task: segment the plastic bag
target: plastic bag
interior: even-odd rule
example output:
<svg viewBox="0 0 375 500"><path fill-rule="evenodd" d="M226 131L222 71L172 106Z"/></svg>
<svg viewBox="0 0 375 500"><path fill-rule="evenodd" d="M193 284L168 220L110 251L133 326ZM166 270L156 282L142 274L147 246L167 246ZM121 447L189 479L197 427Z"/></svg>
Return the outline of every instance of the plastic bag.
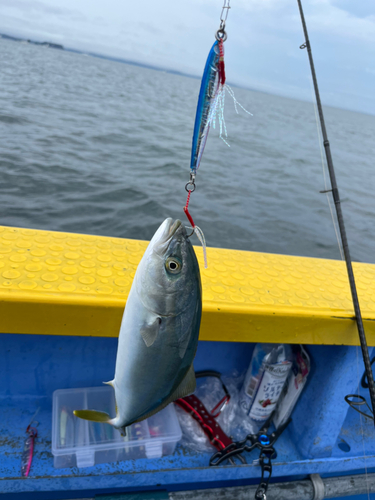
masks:
<svg viewBox="0 0 375 500"><path fill-rule="evenodd" d="M240 375L236 370L229 376L223 376L222 380L226 386L231 396L229 402L216 420L226 434L234 440L243 439L247 434L251 432L251 424L238 409L239 397L239 392L242 386L244 378L244 374ZM215 453L215 448L209 441L203 430L197 422L186 412L175 405L176 412L181 426L183 436L180 442L182 446L196 452L209 453ZM218 378L209 376L211 377L197 378L197 388L194 394L200 399L208 411L210 412L224 396L222 384Z"/></svg>

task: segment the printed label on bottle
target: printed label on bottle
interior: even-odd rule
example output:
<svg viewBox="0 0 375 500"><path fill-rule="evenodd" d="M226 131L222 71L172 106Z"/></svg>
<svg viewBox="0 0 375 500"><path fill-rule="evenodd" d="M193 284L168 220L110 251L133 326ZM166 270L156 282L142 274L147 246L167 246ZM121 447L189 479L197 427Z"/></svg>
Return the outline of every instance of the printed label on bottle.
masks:
<svg viewBox="0 0 375 500"><path fill-rule="evenodd" d="M287 361L279 364L266 365L265 370L256 395L252 404L249 415L252 419L260 421L267 420L267 419L275 408L276 404L278 400L291 367L291 362Z"/></svg>

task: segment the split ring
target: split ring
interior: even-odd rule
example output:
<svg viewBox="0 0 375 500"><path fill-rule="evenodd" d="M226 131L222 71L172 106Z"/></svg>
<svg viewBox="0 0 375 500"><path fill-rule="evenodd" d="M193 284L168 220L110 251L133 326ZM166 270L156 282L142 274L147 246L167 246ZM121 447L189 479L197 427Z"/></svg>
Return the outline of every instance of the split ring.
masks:
<svg viewBox="0 0 375 500"><path fill-rule="evenodd" d="M220 41L225 42L227 39L227 34L225 30L224 29L220 29L216 32L215 36L216 40L220 42Z"/></svg>
<svg viewBox="0 0 375 500"><path fill-rule="evenodd" d="M190 181L185 185L185 189L187 192L191 192L191 193L195 191L196 187L195 183Z"/></svg>

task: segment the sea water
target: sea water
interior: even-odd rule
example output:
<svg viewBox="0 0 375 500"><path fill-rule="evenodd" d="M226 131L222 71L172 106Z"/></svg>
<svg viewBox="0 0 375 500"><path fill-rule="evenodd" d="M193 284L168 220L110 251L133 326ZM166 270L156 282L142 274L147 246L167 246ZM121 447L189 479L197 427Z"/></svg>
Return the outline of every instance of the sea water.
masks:
<svg viewBox="0 0 375 500"><path fill-rule="evenodd" d="M0 39L0 215L0 224L13 226L142 239L150 239L163 219L167 217L186 219L182 209L186 199L185 185L189 178L190 151L200 80L83 55ZM254 116L249 116L240 109L238 116L228 97L225 112L229 147L219 139L217 130L211 129L197 178L197 188L191 198L190 211L196 223L203 229L209 246L338 259L340 255L325 193L319 194L325 187L313 104L234 87L236 97ZM353 260L375 262L375 172L373 165L375 154L375 117L345 110L324 107L328 131Z"/></svg>

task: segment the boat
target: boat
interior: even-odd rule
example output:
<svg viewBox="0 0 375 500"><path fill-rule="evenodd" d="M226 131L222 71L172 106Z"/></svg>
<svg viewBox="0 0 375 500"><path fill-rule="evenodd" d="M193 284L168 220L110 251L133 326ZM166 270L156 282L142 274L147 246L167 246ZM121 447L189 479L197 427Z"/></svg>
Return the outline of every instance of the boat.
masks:
<svg viewBox="0 0 375 500"><path fill-rule="evenodd" d="M1 443L0 491L6 500L16 493L29 498L91 498L97 494L142 491L144 495L168 496L168 492L192 490L236 486L248 493L260 477L259 463L248 457L248 464L209 466L210 453L195 453L178 445L172 456L100 464L87 468L54 468L51 451L52 395L55 390L98 386L113 376L118 334L123 310L136 268L147 245L145 241L26 229L1 226L0 231L0 303L1 347L0 351ZM317 491L327 476L346 476L356 474L375 466L374 428L370 420L362 418L343 400L346 394L356 392L364 368L360 353L345 265L342 261L209 248L209 269L202 270L203 312L199 346L194 365L196 370L211 369L226 374L234 370L245 371L256 342L306 344L313 361L311 377L292 415L292 421L278 441L277 456L272 465L273 482L290 481L293 486L302 479ZM353 263L368 343L375 346L375 264ZM38 408L38 433L30 475L26 478L20 476L21 457L28 423ZM371 484L371 473L360 483L362 490ZM358 475L350 484L360 492ZM203 269L201 252L197 251L198 258ZM237 490L225 490L229 496Z"/></svg>

